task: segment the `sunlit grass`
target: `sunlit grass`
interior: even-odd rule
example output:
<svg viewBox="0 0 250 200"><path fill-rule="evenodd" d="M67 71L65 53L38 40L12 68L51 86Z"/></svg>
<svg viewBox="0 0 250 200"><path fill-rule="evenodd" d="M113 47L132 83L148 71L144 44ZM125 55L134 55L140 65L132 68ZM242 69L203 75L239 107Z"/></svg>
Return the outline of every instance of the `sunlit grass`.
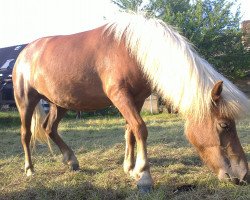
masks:
<svg viewBox="0 0 250 200"><path fill-rule="evenodd" d="M19 130L20 121L17 113L13 112L7 113L0 112L0 195L0 199L190 199L249 199L250 193L250 186L236 186L232 184L219 182L216 177L201 161L195 151L187 141L183 132L183 121L176 115L161 114L157 115L143 115L148 128L149 133L148 142L148 147L149 161L151 165L151 171L154 181L154 191L148 195L144 196L139 196L135 182L123 172L122 166L124 153L124 125L125 121L120 117L89 117L84 119L78 120L68 117L63 120L59 128L61 135L66 142L75 152L80 164L81 169L77 172L73 172L69 171L68 167L61 163L61 155L57 147L53 146L53 155L48 149L46 145L42 144L38 145L32 156L35 166L36 174L32 177L26 177L24 174L24 156L21 146ZM250 116L246 119L238 122L238 131L241 142L249 160L250 160ZM177 187L188 184L194 185L195 189L192 191L174 193Z"/></svg>

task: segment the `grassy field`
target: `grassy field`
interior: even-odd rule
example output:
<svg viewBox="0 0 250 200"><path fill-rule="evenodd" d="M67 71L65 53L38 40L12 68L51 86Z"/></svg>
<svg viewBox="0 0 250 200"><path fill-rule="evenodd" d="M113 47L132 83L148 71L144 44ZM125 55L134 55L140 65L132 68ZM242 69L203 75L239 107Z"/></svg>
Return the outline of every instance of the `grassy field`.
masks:
<svg viewBox="0 0 250 200"><path fill-rule="evenodd" d="M19 126L20 124L17 112L0 112L0 199L72 199L105 199L109 200L114 199L166 199L222 199L226 200L233 199L250 199L250 185L246 186L236 186L230 183L219 182L216 177L201 161L193 148L188 143L183 133L183 121L176 115L161 114L157 115L143 115L149 130L148 147L149 158L151 166L151 171L154 181L154 189L152 193L142 196L138 193L135 182L124 174L122 166L124 153L124 120L120 117L90 117L79 120L74 119L69 116L63 120L59 128L59 131L66 142L73 148L80 163L81 170L77 172L72 172L65 166L61 162L61 155L57 148L53 145L53 154L49 151L46 145L38 144L32 155L36 172L34 177L26 177L24 174L24 157L20 141ZM250 162L250 116L246 119L238 122L238 131L240 140ZM192 185L193 191L185 191L179 190L175 192L177 188L188 184Z"/></svg>

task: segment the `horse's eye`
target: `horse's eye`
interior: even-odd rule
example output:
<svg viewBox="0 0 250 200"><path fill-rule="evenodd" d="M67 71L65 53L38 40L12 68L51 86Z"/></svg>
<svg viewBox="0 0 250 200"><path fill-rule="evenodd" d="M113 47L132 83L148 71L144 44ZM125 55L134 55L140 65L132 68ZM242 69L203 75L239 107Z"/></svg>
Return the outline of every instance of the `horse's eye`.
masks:
<svg viewBox="0 0 250 200"><path fill-rule="evenodd" d="M220 127L224 129L228 129L229 125L228 123L222 122L218 124L220 125Z"/></svg>

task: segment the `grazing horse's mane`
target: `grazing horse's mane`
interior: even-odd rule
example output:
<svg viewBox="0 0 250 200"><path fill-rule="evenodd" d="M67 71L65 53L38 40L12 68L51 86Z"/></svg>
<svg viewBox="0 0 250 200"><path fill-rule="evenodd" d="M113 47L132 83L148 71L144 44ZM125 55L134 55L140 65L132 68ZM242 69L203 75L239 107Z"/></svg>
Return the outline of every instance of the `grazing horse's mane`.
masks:
<svg viewBox="0 0 250 200"><path fill-rule="evenodd" d="M104 32L114 36L118 42L125 40L126 47L135 58L154 88L167 100L172 103L185 118L192 116L192 119L198 120L203 119L211 114L211 108L213 103L211 97L211 91L215 83L221 80L223 83L222 99L218 106L222 115L226 117L236 118L242 115L245 111L249 109L248 100L244 94L240 91L227 79L220 74L205 60L197 53L189 42L170 26L158 19L152 18L148 18L138 14L128 14L126 13L107 24Z"/></svg>

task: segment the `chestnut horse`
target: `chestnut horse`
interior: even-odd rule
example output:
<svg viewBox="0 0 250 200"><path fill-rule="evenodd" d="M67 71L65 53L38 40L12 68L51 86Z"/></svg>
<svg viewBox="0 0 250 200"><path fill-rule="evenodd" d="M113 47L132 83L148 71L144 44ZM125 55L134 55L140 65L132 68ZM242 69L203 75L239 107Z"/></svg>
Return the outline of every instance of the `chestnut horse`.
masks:
<svg viewBox="0 0 250 200"><path fill-rule="evenodd" d="M218 175L219 179L231 180L237 183L246 181L248 170L247 160L237 135L235 121L239 117L248 109L248 100L230 81L214 70L212 66L197 54L190 43L176 31L161 20L149 18L135 14L124 14L122 17L96 29L71 35L47 37L32 42L22 51L16 62L13 72L14 95L21 119L21 139L25 155L25 171L27 175L32 175L34 168L31 160L30 143L32 134L31 129L31 122L34 111L40 99L44 99L50 102L51 108L42 124L43 136L47 135L59 148L63 155L63 161L75 170L79 168L78 160L69 146L62 140L57 131L58 124L68 109L88 111L104 108L112 104L116 106L127 122L125 134L126 144L125 150L124 171L136 179L138 187L146 190L152 187L153 181L151 177L148 159L146 142L148 134L146 126L140 115L140 111L145 99L150 95L152 90L157 90L162 96L176 108L186 121L185 130L188 140L194 145L203 161ZM137 149L137 154L135 160L134 153L135 142Z"/></svg>

